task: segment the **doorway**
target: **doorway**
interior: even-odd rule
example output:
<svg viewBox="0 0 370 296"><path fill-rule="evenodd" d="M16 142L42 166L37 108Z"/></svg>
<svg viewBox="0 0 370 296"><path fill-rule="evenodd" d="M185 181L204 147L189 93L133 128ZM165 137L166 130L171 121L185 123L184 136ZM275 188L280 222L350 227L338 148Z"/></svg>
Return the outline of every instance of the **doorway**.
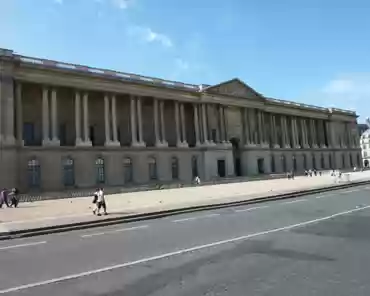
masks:
<svg viewBox="0 0 370 296"><path fill-rule="evenodd" d="M265 173L264 168L264 160L263 158L259 158L257 161L258 167L258 172L259 174L263 174Z"/></svg>
<svg viewBox="0 0 370 296"><path fill-rule="evenodd" d="M226 176L226 167L225 160L221 159L220 159L218 160L217 161L217 166L218 172L218 176L223 178L224 177Z"/></svg>
<svg viewBox="0 0 370 296"><path fill-rule="evenodd" d="M233 151L233 155L234 165L235 175L238 176L242 176L241 162L240 143L240 139L236 138L231 138L230 143L231 141Z"/></svg>

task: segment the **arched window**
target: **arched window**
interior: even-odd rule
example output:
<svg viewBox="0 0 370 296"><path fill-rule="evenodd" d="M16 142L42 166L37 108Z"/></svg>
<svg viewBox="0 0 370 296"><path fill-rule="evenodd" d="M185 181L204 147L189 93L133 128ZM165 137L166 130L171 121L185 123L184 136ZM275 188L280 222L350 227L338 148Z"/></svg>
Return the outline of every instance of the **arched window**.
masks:
<svg viewBox="0 0 370 296"><path fill-rule="evenodd" d="M131 158L127 158L129 157L123 159L124 178L124 182L127 183L129 183L133 181L133 167Z"/></svg>
<svg viewBox="0 0 370 296"><path fill-rule="evenodd" d="M297 171L298 167L297 169L297 160L295 155L292 156L293 166L293 170L296 171Z"/></svg>
<svg viewBox="0 0 370 296"><path fill-rule="evenodd" d="M192 175L194 179L195 177L199 176L198 171L198 158L197 156L193 156L192 159Z"/></svg>
<svg viewBox="0 0 370 296"><path fill-rule="evenodd" d="M325 155L321 154L321 169L325 169L325 161L324 156Z"/></svg>
<svg viewBox="0 0 370 296"><path fill-rule="evenodd" d="M148 164L149 176L150 180L156 180L157 178L157 170L156 159L153 157L149 157L148 160Z"/></svg>
<svg viewBox="0 0 370 296"><path fill-rule="evenodd" d="M307 158L306 154L304 154L302 155L303 159L303 168L306 170L308 170L307 159Z"/></svg>
<svg viewBox="0 0 370 296"><path fill-rule="evenodd" d="M283 171L283 172L287 172L287 166L286 159L284 155L281 156L281 160Z"/></svg>
<svg viewBox="0 0 370 296"><path fill-rule="evenodd" d="M276 172L275 158L274 155L271 155L271 172L274 173Z"/></svg>
<svg viewBox="0 0 370 296"><path fill-rule="evenodd" d="M35 158L32 159L27 162L28 177L28 181L29 187L34 188L38 188L40 187L41 175L40 165L39 161Z"/></svg>
<svg viewBox="0 0 370 296"><path fill-rule="evenodd" d="M171 162L172 178L172 179L177 180L179 177L179 167L178 158L176 157L172 157Z"/></svg>
<svg viewBox="0 0 370 296"><path fill-rule="evenodd" d="M62 162L63 176L63 180L64 186L74 186L75 184L74 165L74 160L70 157L65 157Z"/></svg>
<svg viewBox="0 0 370 296"><path fill-rule="evenodd" d="M105 182L105 171L104 160L102 157L98 157L95 162L96 174L96 178L97 184L104 184Z"/></svg>

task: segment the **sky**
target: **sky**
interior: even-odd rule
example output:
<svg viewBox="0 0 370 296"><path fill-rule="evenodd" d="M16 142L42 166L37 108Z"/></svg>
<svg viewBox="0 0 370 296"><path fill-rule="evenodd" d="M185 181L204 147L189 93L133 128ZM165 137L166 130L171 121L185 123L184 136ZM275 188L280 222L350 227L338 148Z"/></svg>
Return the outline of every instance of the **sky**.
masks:
<svg viewBox="0 0 370 296"><path fill-rule="evenodd" d="M196 84L215 84L237 77L265 96L327 107L334 107L354 110L360 115L359 122L363 122L370 112L370 1L363 0L127 0L0 0L0 47L11 49L20 54L52 59Z"/></svg>

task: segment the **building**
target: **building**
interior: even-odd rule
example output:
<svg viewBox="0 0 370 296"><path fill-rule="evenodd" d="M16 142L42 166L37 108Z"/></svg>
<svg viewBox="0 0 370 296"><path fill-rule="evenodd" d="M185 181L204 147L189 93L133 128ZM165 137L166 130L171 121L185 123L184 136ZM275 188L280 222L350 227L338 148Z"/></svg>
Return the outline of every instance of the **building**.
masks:
<svg viewBox="0 0 370 296"><path fill-rule="evenodd" d="M362 158L363 166L367 168L370 166L370 120L368 117L366 121L368 123L364 124L361 124L362 128L362 131L360 139L360 145L362 152Z"/></svg>
<svg viewBox="0 0 370 296"><path fill-rule="evenodd" d="M358 128L359 136L361 137L362 134L368 129L369 129L368 125L366 124L358 124Z"/></svg>
<svg viewBox="0 0 370 296"><path fill-rule="evenodd" d="M1 167L0 186L16 186L23 190L59 190L72 187L92 187L102 183L108 186L122 186L132 183L165 182L175 180L188 183L198 174L202 180L239 175L251 175L311 169L349 168L360 164L361 158L356 114L351 111L324 108L269 98L260 94L238 79L234 79L215 85L194 85L48 60L18 55L10 50L2 49L0 55L1 93L1 119L0 123L1 139L0 162Z"/></svg>

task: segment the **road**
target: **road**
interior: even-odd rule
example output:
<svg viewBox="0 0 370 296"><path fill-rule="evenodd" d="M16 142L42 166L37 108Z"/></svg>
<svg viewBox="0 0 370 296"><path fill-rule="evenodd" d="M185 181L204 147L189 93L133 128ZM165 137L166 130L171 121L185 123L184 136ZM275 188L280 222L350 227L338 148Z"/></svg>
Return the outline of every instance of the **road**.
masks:
<svg viewBox="0 0 370 296"><path fill-rule="evenodd" d="M292 199L188 214L113 226L0 242L0 294L15 295L59 296L64 295L84 296L88 295L163 296L226 295L230 296L251 295L278 295L287 296L326 295L345 296L370 295L370 230L370 187L363 186Z"/></svg>

